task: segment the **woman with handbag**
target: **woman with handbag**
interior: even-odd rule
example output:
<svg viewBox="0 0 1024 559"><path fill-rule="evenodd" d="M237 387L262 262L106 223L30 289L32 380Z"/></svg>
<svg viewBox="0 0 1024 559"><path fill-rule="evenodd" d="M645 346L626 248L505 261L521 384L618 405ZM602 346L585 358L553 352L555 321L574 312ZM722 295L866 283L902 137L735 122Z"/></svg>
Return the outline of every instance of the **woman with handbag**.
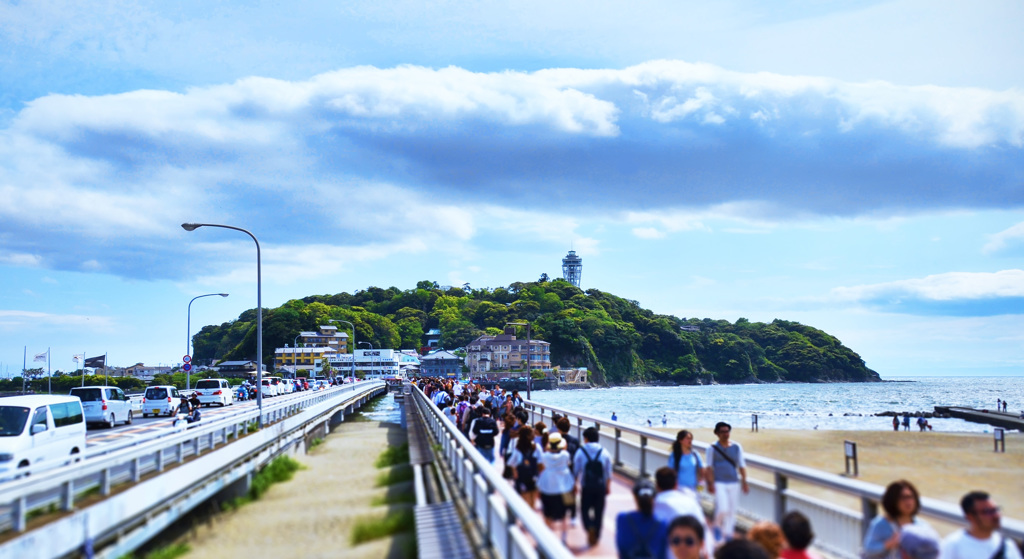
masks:
<svg viewBox="0 0 1024 559"><path fill-rule="evenodd" d="M540 473L538 477L537 485L540 495L545 520L551 530L556 532L556 525L559 525L563 543L567 540L568 523L566 519L569 503L575 503L575 481L569 466L570 458L566 449L567 444L558 431L548 434L547 443L547 448L540 458Z"/></svg>
<svg viewBox="0 0 1024 559"><path fill-rule="evenodd" d="M902 531L908 526L916 526L921 529L933 531L924 520L917 518L917 514L920 508L920 500L918 491L908 480L898 480L889 484L884 493L881 502L884 514L875 517L870 524L864 540L862 556L866 559L901 559L902 555L900 550Z"/></svg>

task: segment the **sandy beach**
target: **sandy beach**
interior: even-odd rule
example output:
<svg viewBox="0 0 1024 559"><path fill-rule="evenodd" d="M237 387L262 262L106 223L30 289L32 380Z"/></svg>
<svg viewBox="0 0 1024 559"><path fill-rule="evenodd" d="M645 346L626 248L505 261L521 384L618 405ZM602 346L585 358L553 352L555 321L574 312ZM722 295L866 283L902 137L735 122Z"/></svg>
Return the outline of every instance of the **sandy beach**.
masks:
<svg viewBox="0 0 1024 559"><path fill-rule="evenodd" d="M993 453L993 434L921 432L917 431L843 431L761 430L757 433L736 425L731 439L740 443L746 452L838 474L845 473L844 440L857 442L860 475L857 479L882 485L901 478L911 481L924 496L957 504L964 493L976 489L988 491L1003 508L1005 517L1024 519L1024 485L1020 481L1020 472L1024 470L1024 435L1016 432L1006 434L1006 453ZM717 440L710 429L693 429L696 440L709 443ZM750 467L750 476L768 481L771 477ZM820 490L807 492L817 497L834 497ZM794 482L792 488L803 492L806 488ZM678 429L658 429L674 434ZM850 499L849 506L857 505Z"/></svg>

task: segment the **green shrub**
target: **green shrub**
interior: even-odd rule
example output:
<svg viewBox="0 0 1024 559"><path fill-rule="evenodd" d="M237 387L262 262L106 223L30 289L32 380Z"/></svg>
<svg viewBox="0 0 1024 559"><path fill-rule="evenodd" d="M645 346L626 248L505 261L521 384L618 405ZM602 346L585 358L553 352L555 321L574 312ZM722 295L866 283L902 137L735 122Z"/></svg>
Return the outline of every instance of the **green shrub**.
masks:
<svg viewBox="0 0 1024 559"><path fill-rule="evenodd" d="M356 520L351 533L351 543L355 545L409 531L414 530L414 516L411 508L404 508L386 516L367 516Z"/></svg>
<svg viewBox="0 0 1024 559"><path fill-rule="evenodd" d="M408 463L410 459L409 456L409 448L408 443L403 443L402 445L389 447L376 459L375 466L378 468L384 468Z"/></svg>

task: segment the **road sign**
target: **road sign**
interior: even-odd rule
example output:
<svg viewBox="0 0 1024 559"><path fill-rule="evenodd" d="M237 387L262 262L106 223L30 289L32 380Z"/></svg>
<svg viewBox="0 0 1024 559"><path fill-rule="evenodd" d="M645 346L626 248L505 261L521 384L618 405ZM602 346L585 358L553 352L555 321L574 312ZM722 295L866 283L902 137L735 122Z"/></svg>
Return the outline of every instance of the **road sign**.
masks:
<svg viewBox="0 0 1024 559"><path fill-rule="evenodd" d="M185 363L182 368L183 370L187 372L191 370L192 367L191 364L187 363Z"/></svg>
<svg viewBox="0 0 1024 559"><path fill-rule="evenodd" d="M190 363L191 359L192 358L188 355L184 355L186 356L183 356L183 362L186 363Z"/></svg>

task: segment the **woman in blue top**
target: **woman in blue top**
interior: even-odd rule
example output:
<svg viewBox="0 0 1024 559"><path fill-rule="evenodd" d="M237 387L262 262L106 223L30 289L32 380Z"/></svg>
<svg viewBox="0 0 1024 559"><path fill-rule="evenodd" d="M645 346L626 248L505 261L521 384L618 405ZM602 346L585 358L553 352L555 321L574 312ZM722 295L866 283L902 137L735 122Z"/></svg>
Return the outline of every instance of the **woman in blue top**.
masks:
<svg viewBox="0 0 1024 559"><path fill-rule="evenodd" d="M649 558L660 559L667 557L667 543L668 529L665 523L655 518L653 513L655 492L655 486L649 479L641 478L634 485L633 492L637 507L637 511L620 513L616 519L616 544L619 559Z"/></svg>
<svg viewBox="0 0 1024 559"><path fill-rule="evenodd" d="M901 559L900 540L903 528L908 525L921 525L930 528L926 522L916 517L920 507L919 493L909 481L900 480L890 483L882 497L881 504L885 514L877 516L870 523L863 545L863 558L868 559Z"/></svg>
<svg viewBox="0 0 1024 559"><path fill-rule="evenodd" d="M680 430L672 446L672 451L669 456L667 465L677 471L679 488L686 487L697 493L698 486L704 482L705 473L702 461L697 453L692 451L693 434L686 430Z"/></svg>

